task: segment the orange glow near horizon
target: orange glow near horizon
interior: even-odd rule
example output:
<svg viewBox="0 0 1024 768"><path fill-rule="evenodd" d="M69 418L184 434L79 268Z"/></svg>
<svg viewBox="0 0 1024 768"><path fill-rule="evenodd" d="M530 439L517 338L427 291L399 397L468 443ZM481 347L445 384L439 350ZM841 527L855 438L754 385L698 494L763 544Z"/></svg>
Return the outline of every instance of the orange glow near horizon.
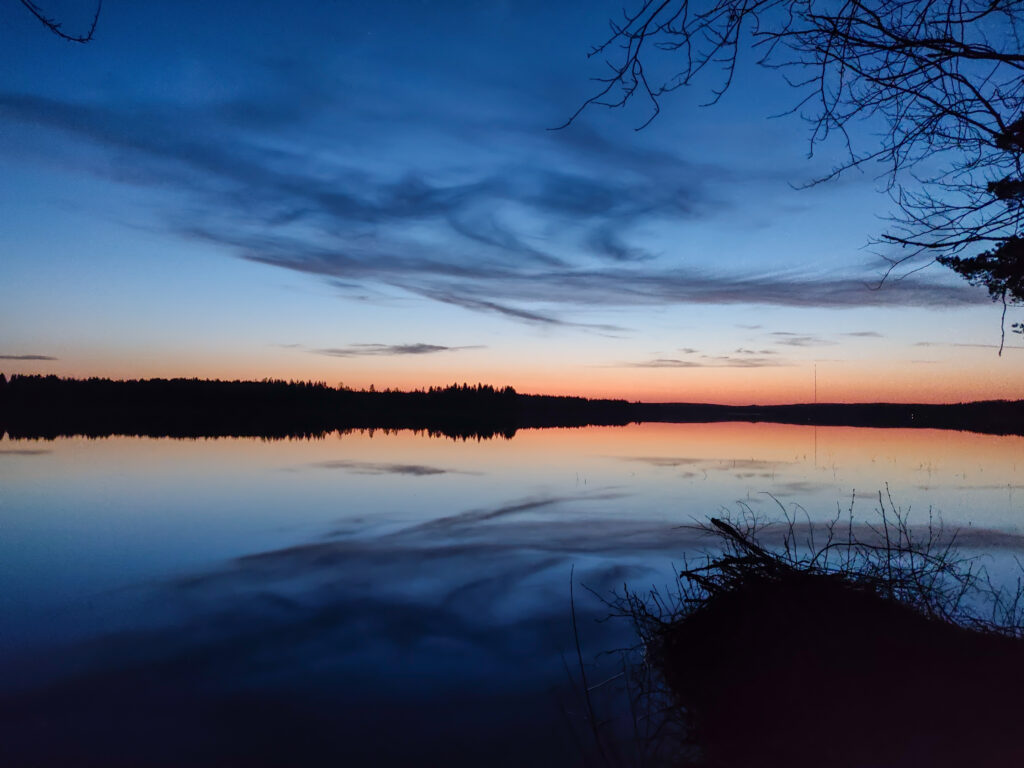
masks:
<svg viewBox="0 0 1024 768"><path fill-rule="evenodd" d="M69 357L45 365L34 361L5 361L0 368L4 373L47 374L74 377L144 378L279 379L320 381L362 390L371 386L406 390L468 382L514 387L519 393L576 396L652 402L698 402L734 405L763 405L818 402L844 403L883 402L949 403L997 399L1014 400L1024 398L1024 351L1010 347L1001 358L990 348L964 350L925 361L866 360L826 361L812 362L785 366L754 368L650 368L592 365L553 361L521 363L512 358L469 364L454 358L374 361L365 359L323 360L309 355L307 359L215 359L208 357L195 360L103 357L86 360Z"/></svg>

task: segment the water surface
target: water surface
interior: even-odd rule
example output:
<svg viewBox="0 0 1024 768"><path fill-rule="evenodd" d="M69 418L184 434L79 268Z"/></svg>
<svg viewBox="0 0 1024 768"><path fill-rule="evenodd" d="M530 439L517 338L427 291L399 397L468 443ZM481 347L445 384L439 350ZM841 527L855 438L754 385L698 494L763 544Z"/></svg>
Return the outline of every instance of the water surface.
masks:
<svg viewBox="0 0 1024 768"><path fill-rule="evenodd" d="M691 526L725 510L826 520L853 505L855 518L869 521L885 487L913 522L940 515L946 526L963 528L969 549L1004 557L1024 550L1023 438L931 430L892 430L725 423L667 424L520 431L512 440L457 441L407 432L335 434L322 440L182 440L131 438L0 441L0 646L8 758L15 763L42 747L106 764L331 762L335 760L522 763L579 761L588 748L569 612L570 571L577 584L576 607L591 680L615 673L617 660L597 653L632 642L628 625L594 622L608 611L590 593L669 582L680 559L711 544Z"/></svg>

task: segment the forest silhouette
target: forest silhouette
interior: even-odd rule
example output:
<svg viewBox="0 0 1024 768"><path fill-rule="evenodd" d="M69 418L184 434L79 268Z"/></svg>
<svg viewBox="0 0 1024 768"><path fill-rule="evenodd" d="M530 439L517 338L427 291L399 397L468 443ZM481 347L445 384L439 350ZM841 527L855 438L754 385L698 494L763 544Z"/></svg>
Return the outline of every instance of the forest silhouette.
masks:
<svg viewBox="0 0 1024 768"><path fill-rule="evenodd" d="M187 438L233 436L276 438L323 436L331 432L363 429L414 430L460 439L511 438L519 428L617 426L637 422L699 423L732 421L789 423L810 425L956 429L993 434L1024 434L1024 401L986 401L946 405L924 404L808 404L747 406L683 403L644 403L610 399L521 394L509 386L498 388L485 384L461 384L408 391L332 387L323 382L265 379L261 381L177 379L114 380L103 378L76 379L53 376L0 374L0 433L12 438L52 438L77 435L92 437L119 435Z"/></svg>

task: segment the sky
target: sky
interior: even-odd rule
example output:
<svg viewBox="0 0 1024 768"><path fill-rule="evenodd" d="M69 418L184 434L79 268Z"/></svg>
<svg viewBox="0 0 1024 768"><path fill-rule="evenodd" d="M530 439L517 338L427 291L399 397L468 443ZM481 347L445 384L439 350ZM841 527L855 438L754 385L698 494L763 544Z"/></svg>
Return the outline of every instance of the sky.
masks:
<svg viewBox="0 0 1024 768"><path fill-rule="evenodd" d="M93 42L80 46L54 37L17 2L0 4L0 372L73 376L315 379L334 385L412 388L479 381L527 392L650 400L737 403L912 401L935 402L1024 397L1024 348L1015 335L999 357L1000 307L938 265L878 285L891 252L872 244L893 211L884 179L868 171L805 188L843 158L843 146L825 144L808 153L808 125L797 116L770 117L793 107L800 96L774 73L744 66L722 101L710 108L700 83L663 101L661 115L641 131L649 107L639 101L622 110L588 109L572 125L555 131L593 91L602 66L585 55L621 8L616 2L493 0L214 3L106 0ZM71 32L87 27L94 7L83 0L54 0L42 6ZM1024 319L1024 311L1011 307L1006 324Z"/></svg>

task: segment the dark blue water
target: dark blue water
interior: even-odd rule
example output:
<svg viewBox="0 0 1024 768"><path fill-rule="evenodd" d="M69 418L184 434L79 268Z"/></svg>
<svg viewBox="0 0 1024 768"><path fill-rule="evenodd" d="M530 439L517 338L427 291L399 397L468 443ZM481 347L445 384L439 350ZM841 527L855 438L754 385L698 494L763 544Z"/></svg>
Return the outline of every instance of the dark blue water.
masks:
<svg viewBox="0 0 1024 768"><path fill-rule="evenodd" d="M740 507L770 516L783 510L822 521L851 502L869 518L877 491L888 483L898 503L915 514L941 513L947 525L968 528L970 546L1002 556L1024 548L1019 468L1024 464L1024 439L945 432L723 424L663 425L522 432L510 440L459 442L406 433L337 435L318 441L108 439L0 443L0 754L3 764L181 765L574 764L598 761L583 694L575 640L579 639L589 685L612 679L591 693L606 735L629 759L631 724L618 654L603 652L635 643L627 621L600 622L609 612L598 598L623 587L670 583L680 558L710 544L691 524ZM576 634L571 623L570 573L575 585Z"/></svg>

